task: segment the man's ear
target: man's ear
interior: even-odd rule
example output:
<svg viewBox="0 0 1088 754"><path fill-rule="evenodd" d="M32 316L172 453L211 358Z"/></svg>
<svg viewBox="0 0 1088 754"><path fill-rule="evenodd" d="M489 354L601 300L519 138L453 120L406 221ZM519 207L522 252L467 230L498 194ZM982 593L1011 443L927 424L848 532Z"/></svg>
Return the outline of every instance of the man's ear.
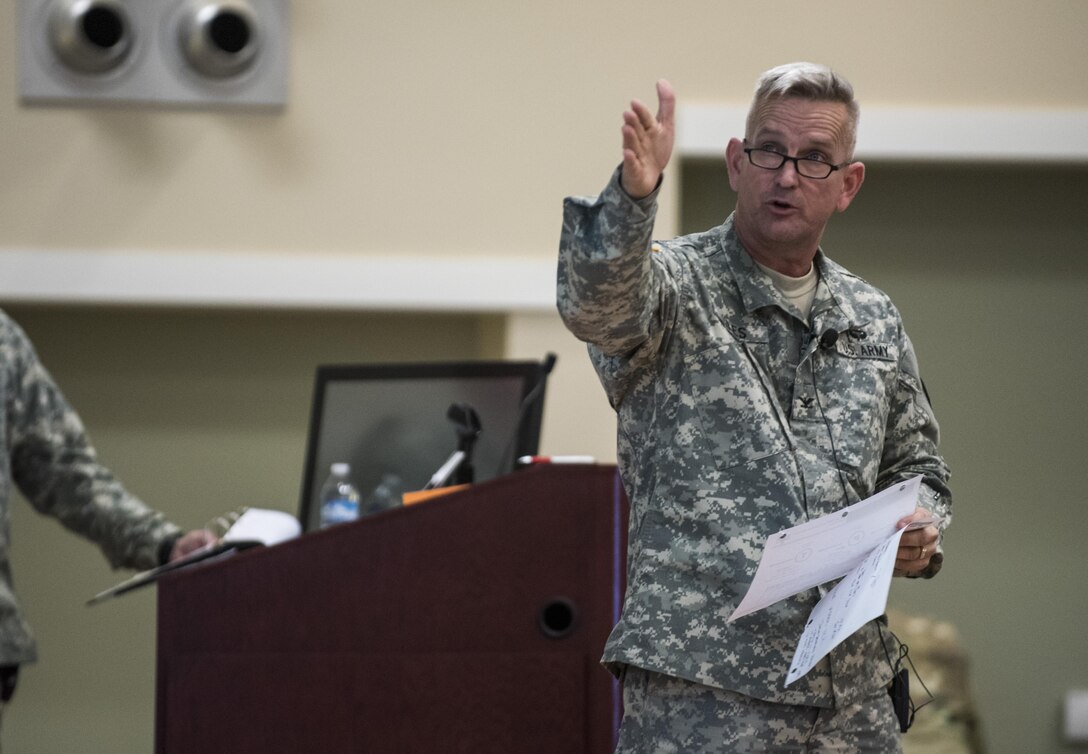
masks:
<svg viewBox="0 0 1088 754"><path fill-rule="evenodd" d="M836 205L837 211L841 213L846 210L860 189L865 177L865 165L861 162L852 162L843 168L844 174L842 190Z"/></svg>
<svg viewBox="0 0 1088 754"><path fill-rule="evenodd" d="M737 180L741 167L746 157L743 151L743 142L736 138L732 138L728 143L726 149L726 164L729 177L729 183L732 190L737 192Z"/></svg>

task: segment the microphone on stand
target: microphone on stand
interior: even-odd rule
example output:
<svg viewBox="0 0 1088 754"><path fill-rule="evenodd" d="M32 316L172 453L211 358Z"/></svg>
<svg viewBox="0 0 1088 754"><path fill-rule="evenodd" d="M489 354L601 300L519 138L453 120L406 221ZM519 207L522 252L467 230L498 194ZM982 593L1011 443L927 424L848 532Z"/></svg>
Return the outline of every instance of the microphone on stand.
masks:
<svg viewBox="0 0 1088 754"><path fill-rule="evenodd" d="M432 489L445 486L450 483L455 484L465 484L474 482L474 467L472 463L472 456L476 441L482 429L478 413L472 406L466 403L454 403L448 408L447 417L454 424L458 440L458 447L425 485L424 489Z"/></svg>

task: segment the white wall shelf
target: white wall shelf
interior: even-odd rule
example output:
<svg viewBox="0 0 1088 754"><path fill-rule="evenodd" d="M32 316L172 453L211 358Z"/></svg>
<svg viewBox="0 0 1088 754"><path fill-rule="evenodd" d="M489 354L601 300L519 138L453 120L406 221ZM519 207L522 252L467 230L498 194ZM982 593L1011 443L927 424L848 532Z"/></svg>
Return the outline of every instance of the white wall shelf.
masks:
<svg viewBox="0 0 1088 754"><path fill-rule="evenodd" d="M1007 110L972 108L912 108L870 107L862 109L857 148L858 159L918 161L1088 162L1088 110ZM717 157L724 154L725 145L730 137L743 135L747 105L680 104L677 111L677 152L684 157Z"/></svg>
<svg viewBox="0 0 1088 754"><path fill-rule="evenodd" d="M212 307L500 312L505 311L554 311L555 262L550 259L450 258L215 252L155 252L0 248L0 304L16 302ZM1088 110L1019 110L870 108L863 109L857 152L859 159L931 162L983 162L1088 163ZM676 152L682 157L721 157L729 136L743 133L745 105L687 104L678 107Z"/></svg>
<svg viewBox="0 0 1088 754"><path fill-rule="evenodd" d="M76 251L72 250L0 249L0 303L51 303L155 306L494 312L554 310L556 265L553 260L474 258L404 258L343 255L196 252Z"/></svg>

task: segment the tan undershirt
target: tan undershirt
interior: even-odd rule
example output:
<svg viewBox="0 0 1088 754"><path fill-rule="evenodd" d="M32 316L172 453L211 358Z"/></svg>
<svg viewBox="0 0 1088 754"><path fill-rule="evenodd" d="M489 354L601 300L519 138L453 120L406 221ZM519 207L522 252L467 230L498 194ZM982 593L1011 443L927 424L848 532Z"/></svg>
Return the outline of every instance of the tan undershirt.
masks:
<svg viewBox="0 0 1088 754"><path fill-rule="evenodd" d="M771 279L777 290L792 304L800 311L803 320L808 321L819 278L814 265L810 266L808 273L801 277L794 277L783 274L756 261L760 269L764 271Z"/></svg>

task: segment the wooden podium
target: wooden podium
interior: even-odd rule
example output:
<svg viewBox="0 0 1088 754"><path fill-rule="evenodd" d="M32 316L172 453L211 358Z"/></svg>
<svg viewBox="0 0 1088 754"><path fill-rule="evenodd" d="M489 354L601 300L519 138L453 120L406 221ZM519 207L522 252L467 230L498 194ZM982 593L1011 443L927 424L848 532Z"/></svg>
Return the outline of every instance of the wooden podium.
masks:
<svg viewBox="0 0 1088 754"><path fill-rule="evenodd" d="M158 587L156 750L159 754L206 752L412 753L453 752L524 754L531 752L611 752L620 714L619 686L599 663L605 639L618 617L623 591L627 506L614 466L547 465L534 467L444 497L306 535L273 548L250 550L164 578Z"/></svg>

